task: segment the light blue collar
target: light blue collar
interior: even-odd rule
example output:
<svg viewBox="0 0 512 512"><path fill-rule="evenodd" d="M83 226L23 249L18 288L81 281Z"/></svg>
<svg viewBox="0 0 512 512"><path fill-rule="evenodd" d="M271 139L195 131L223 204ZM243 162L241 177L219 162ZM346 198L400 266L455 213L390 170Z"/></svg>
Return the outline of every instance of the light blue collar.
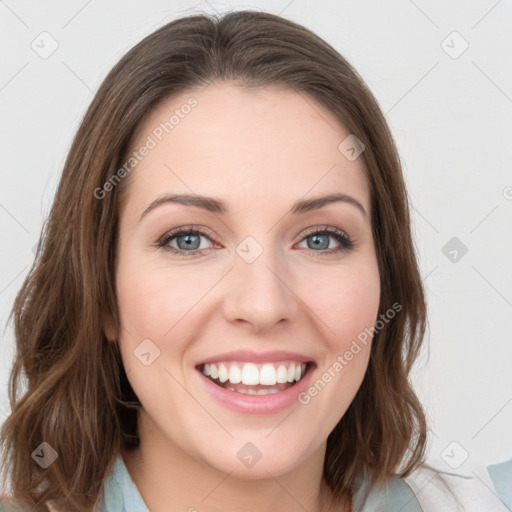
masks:
<svg viewBox="0 0 512 512"><path fill-rule="evenodd" d="M96 505L94 512L150 512L145 504L125 465L121 454L118 455L112 471L108 477L104 480L102 500L100 497L100 503Z"/></svg>
<svg viewBox="0 0 512 512"><path fill-rule="evenodd" d="M421 512L423 511L414 493L407 483L402 478L396 477L391 477L386 484L379 487L375 486L371 489L363 508L361 509L362 500L369 483L366 479L362 482L354 496L353 510L364 512Z"/></svg>
<svg viewBox="0 0 512 512"><path fill-rule="evenodd" d="M512 512L512 458L500 463L487 466L487 470L497 494L505 506Z"/></svg>

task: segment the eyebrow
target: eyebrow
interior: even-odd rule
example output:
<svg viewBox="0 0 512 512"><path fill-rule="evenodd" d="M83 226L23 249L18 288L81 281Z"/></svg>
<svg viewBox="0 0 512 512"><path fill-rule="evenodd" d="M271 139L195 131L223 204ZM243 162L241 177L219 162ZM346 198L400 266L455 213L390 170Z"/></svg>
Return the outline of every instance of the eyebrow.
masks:
<svg viewBox="0 0 512 512"><path fill-rule="evenodd" d="M163 204L170 203L176 203L196 207L215 214L225 215L229 213L229 209L226 203L219 199L211 197L197 195L177 194L173 194L160 197L151 202L141 215L139 221L151 211ZM335 193L315 198L297 200L288 211L293 214L300 214L320 209L330 204L341 202L355 206L367 220L367 214L362 204L354 198L348 195L340 193Z"/></svg>

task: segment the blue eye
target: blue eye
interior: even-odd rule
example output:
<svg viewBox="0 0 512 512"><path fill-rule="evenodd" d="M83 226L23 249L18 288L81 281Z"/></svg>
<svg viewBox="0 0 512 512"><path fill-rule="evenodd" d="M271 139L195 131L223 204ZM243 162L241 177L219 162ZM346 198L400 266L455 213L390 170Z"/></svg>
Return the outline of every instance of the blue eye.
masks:
<svg viewBox="0 0 512 512"><path fill-rule="evenodd" d="M212 239L210 234L192 227L181 227L164 235L157 243L157 247L174 254L189 255L204 254L209 248L201 248L201 238ZM312 240L307 245L311 251L320 255L330 255L328 254L347 252L353 248L355 244L346 234L337 229L328 227L316 228L303 236L302 240ZM327 250L329 245L329 239L334 239L339 243L339 247L333 249ZM177 247L170 245L175 239Z"/></svg>
<svg viewBox="0 0 512 512"><path fill-rule="evenodd" d="M205 249L199 249L201 242L201 237L209 238L211 237L202 231L186 228L181 228L167 234L158 242L158 246L172 253L192 255L203 253ZM169 245L175 238L178 246L177 248Z"/></svg>
<svg viewBox="0 0 512 512"><path fill-rule="evenodd" d="M309 249L315 248L318 249L322 249L322 255L328 255L328 254L344 252L351 250L356 244L343 232L334 228L327 227L323 228L315 228L313 231L306 234L304 239L312 242L307 244ZM340 245L340 247L332 249L326 252L328 248L330 238L334 238ZM314 252L319 252L315 250Z"/></svg>

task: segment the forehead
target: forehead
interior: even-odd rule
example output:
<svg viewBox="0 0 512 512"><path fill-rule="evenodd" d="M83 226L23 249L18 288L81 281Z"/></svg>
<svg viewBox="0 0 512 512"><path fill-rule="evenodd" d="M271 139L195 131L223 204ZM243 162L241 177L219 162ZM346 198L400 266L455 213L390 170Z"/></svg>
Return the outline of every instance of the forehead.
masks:
<svg viewBox="0 0 512 512"><path fill-rule="evenodd" d="M223 82L213 82L205 88L194 88L166 100L157 106L139 127L130 150L135 152L144 146L150 148L139 161L132 172L128 203L141 203L135 205L139 209L160 194L169 193L205 194L224 198L230 204L257 204L291 203L300 198L306 198L328 193L341 192L355 197L369 213L370 208L367 182L362 158L351 161L337 148L350 134L333 113L309 95L274 86L249 89Z"/></svg>

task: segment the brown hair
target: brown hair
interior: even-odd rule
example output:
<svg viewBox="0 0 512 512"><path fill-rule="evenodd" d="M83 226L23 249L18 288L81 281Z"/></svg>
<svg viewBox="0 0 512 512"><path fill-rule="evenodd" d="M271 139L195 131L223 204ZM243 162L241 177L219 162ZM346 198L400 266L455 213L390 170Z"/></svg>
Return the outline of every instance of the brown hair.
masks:
<svg viewBox="0 0 512 512"><path fill-rule="evenodd" d="M140 404L126 377L117 344L108 341L103 331L106 318L119 330L114 277L120 194L126 193L127 178L123 180L100 200L96 193L123 164L137 128L154 107L173 95L222 79L246 87L283 86L292 91L308 94L333 112L345 128L364 143L363 159L371 196L371 219L381 282L380 315L398 302L403 309L374 335L369 365L362 384L348 410L328 437L323 476L337 499L352 495L361 476L377 484L394 474L407 475L422 461L426 439L425 415L409 381L409 373L420 349L426 326L426 304L410 228L409 207L398 152L377 101L353 67L326 42L302 26L275 15L253 11L237 11L219 18L195 14L170 22L142 40L115 65L101 85L85 115L72 143L53 205L42 234L35 261L16 298L9 320L14 316L16 355L9 382L9 395L12 411L1 429L1 440L7 452L3 465L10 475L14 498L30 505L33 510L47 510L42 503L49 501L68 511L91 510L103 480L121 449L137 446L137 414ZM30 454L44 441L58 452L58 458L45 470L35 463ZM22 371L27 376L27 389L22 396L18 393Z"/></svg>

